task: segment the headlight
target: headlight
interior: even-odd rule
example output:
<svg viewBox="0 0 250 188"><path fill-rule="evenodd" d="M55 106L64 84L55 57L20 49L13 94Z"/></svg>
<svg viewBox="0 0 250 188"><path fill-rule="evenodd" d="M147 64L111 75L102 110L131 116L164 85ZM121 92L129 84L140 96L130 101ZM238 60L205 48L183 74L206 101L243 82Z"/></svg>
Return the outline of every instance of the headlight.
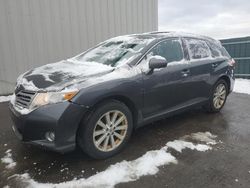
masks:
<svg viewBox="0 0 250 188"><path fill-rule="evenodd" d="M41 93L37 93L30 106L30 109L34 109L34 108L48 104L61 102L71 100L78 92L78 90L74 91L66 92L53 92Z"/></svg>

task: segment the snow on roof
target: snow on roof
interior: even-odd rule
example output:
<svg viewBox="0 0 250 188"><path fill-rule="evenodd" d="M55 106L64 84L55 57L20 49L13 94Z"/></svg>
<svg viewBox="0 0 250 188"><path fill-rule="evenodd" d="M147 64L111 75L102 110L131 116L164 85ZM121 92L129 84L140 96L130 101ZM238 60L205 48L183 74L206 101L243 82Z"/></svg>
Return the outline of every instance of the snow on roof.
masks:
<svg viewBox="0 0 250 188"><path fill-rule="evenodd" d="M202 35L191 33L184 32L178 31L154 31L152 32L143 33L140 35L146 35L155 36L155 38L159 38L176 37L191 37L195 38L204 39L216 42L219 43L217 42L221 43L219 41L210 37Z"/></svg>

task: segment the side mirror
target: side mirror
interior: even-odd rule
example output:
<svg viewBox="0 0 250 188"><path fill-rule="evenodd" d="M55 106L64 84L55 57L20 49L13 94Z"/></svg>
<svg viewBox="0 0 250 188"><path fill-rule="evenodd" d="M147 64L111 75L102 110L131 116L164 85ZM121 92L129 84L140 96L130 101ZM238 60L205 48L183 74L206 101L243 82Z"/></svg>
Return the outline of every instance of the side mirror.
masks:
<svg viewBox="0 0 250 188"><path fill-rule="evenodd" d="M149 67L151 70L156 69L158 69L166 67L168 63L167 62L167 61L164 57L160 56L152 56L149 61Z"/></svg>

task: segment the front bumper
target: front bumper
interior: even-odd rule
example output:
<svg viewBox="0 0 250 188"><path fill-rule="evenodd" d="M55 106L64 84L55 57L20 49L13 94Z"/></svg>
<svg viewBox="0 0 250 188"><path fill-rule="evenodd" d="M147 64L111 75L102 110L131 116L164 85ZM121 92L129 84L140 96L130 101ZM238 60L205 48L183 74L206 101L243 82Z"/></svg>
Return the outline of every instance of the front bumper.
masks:
<svg viewBox="0 0 250 188"><path fill-rule="evenodd" d="M15 133L19 139L26 143L43 147L47 149L63 153L74 150L76 143L76 136L77 130L82 118L86 112L88 108L69 102L61 102L63 103L52 104L41 107L33 111L28 114L23 115L16 111L11 103L9 105L11 117L14 123L12 128ZM48 141L45 137L46 132L55 132L55 140L52 142Z"/></svg>

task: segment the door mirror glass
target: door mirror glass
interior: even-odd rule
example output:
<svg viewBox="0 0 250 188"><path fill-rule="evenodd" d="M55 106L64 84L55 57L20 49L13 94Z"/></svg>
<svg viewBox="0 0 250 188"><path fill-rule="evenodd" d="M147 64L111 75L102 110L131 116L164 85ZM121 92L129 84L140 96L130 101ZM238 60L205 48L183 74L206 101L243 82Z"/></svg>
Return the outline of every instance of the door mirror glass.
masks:
<svg viewBox="0 0 250 188"><path fill-rule="evenodd" d="M166 67L168 63L167 62L167 61L164 57L160 56L156 55L158 56L154 56L150 57L149 62L149 67L151 70L154 69L158 69Z"/></svg>

